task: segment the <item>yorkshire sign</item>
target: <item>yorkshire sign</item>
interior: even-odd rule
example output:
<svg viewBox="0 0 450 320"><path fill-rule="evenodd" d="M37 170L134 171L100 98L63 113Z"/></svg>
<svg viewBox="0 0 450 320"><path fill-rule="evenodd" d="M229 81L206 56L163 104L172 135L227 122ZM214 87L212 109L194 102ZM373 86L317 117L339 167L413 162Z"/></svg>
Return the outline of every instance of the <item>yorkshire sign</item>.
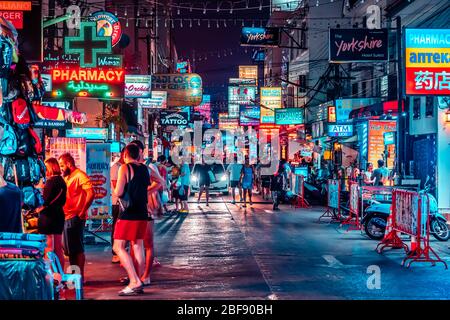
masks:
<svg viewBox="0 0 450 320"><path fill-rule="evenodd" d="M191 73L193 74L156 74L152 76L152 90L161 91L167 91L167 107L182 106L197 106L201 104L203 95L202 84L202 78L197 74Z"/></svg>
<svg viewBox="0 0 450 320"><path fill-rule="evenodd" d="M388 60L388 34L387 29L329 29L329 61L341 63L350 62L359 62L382 61Z"/></svg>
<svg viewBox="0 0 450 320"><path fill-rule="evenodd" d="M280 45L280 41L281 37L279 28L263 28L247 27L243 27L241 33L241 46L248 46L271 47L276 47Z"/></svg>

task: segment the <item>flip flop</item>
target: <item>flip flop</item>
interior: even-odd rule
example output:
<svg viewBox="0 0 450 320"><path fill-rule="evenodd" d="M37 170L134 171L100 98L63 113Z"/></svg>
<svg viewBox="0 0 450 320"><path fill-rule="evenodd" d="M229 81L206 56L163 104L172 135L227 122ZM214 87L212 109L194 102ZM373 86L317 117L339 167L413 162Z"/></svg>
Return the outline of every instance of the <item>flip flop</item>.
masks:
<svg viewBox="0 0 450 320"><path fill-rule="evenodd" d="M143 285L140 286L135 288L131 288L128 286L121 290L118 295L121 296L136 296L136 295L144 293L143 289Z"/></svg>

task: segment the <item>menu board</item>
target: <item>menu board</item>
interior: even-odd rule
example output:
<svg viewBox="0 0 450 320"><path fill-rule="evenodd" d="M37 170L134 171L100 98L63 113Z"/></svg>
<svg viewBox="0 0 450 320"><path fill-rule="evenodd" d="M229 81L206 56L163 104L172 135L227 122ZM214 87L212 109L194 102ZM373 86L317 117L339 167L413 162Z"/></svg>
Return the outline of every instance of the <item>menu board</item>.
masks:
<svg viewBox="0 0 450 320"><path fill-rule="evenodd" d="M368 162L373 164L376 169L377 160L384 159L383 156L385 147L384 142L384 133L389 132L396 131L396 121L391 121L369 120L368 137ZM393 145L389 147L391 152L387 162L387 168L393 168L394 162L395 157L393 153L395 150L395 146Z"/></svg>
<svg viewBox="0 0 450 320"><path fill-rule="evenodd" d="M96 217L110 215L111 203L110 166L110 161L111 157L110 150L111 147L109 143L96 143L92 144L87 144L87 173L91 182L92 183L95 195L94 201L89 210L89 217Z"/></svg>

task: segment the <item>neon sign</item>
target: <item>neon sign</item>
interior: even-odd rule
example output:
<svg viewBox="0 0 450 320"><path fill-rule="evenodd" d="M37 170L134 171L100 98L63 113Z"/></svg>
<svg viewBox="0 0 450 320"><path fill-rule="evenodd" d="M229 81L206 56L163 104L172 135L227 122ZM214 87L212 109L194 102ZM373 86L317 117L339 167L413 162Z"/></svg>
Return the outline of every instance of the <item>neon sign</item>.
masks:
<svg viewBox="0 0 450 320"><path fill-rule="evenodd" d="M65 53L80 54L80 67L97 67L97 55L102 53L106 54L110 54L112 49L111 37L99 36L97 34L97 24L94 22L81 22L80 35L75 37L65 37L64 41Z"/></svg>
<svg viewBox="0 0 450 320"><path fill-rule="evenodd" d="M108 70L97 69L66 69L68 70L56 69L52 70L52 79L53 83L71 81L86 81L97 82L120 83L124 83L124 70L120 69Z"/></svg>

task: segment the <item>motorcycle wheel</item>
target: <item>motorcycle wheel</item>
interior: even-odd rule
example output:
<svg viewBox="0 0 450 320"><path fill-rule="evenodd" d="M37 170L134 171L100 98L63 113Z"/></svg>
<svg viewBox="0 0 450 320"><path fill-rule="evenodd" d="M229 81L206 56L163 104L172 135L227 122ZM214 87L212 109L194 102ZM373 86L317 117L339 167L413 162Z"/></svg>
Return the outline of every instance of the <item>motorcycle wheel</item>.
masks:
<svg viewBox="0 0 450 320"><path fill-rule="evenodd" d="M433 219L431 222L430 226L430 230L433 235L437 240L442 241L447 241L450 237L450 231L448 227L447 223L439 219Z"/></svg>
<svg viewBox="0 0 450 320"><path fill-rule="evenodd" d="M376 219L384 220L384 223L386 223L386 220L382 218L376 216L372 216L365 224L365 231L366 233L369 237L370 238L374 240L379 240L383 239L385 232L385 228L381 228L377 227L377 224L375 223Z"/></svg>

